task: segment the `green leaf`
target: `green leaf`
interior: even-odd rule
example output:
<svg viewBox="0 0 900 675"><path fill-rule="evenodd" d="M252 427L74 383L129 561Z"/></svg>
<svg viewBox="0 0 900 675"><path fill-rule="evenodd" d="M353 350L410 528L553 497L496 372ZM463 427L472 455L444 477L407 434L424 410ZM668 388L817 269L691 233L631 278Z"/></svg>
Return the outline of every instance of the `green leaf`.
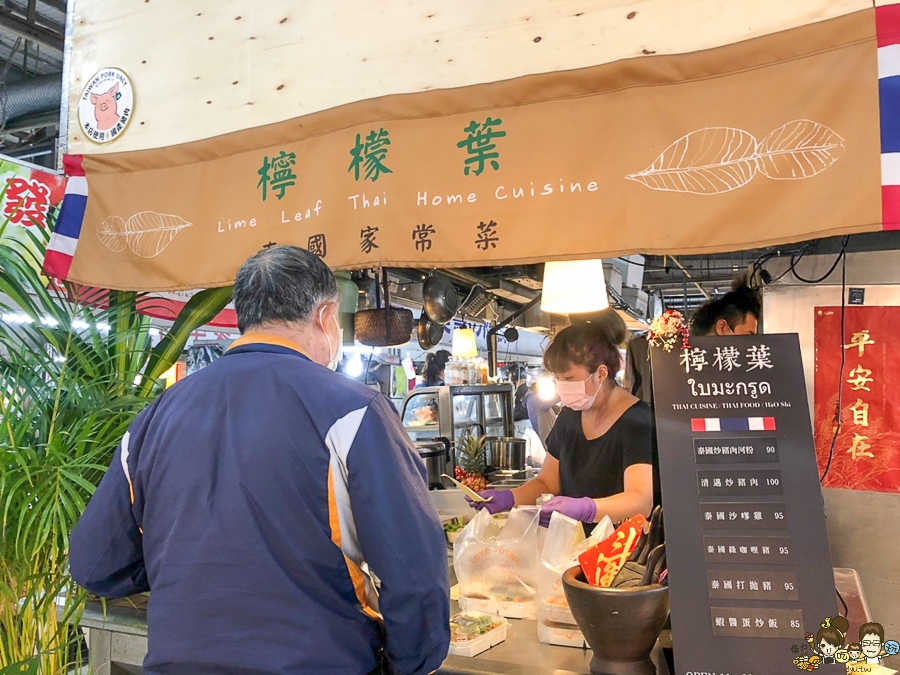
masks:
<svg viewBox="0 0 900 675"><path fill-rule="evenodd" d="M0 675L38 675L41 659L40 655L12 664L0 669Z"/></svg>
<svg viewBox="0 0 900 675"><path fill-rule="evenodd" d="M156 385L156 380L175 363L183 351L191 333L198 327L209 322L224 309L231 300L233 288L231 286L201 291L193 296L182 309L173 325L165 337L154 349L145 372L141 392L148 396Z"/></svg>

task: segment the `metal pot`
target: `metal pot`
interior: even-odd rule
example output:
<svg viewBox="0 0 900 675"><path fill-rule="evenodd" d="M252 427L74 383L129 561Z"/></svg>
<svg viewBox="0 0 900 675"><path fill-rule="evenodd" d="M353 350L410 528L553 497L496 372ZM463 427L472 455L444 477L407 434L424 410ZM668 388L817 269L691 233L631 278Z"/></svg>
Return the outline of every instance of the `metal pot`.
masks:
<svg viewBox="0 0 900 675"><path fill-rule="evenodd" d="M441 476L446 473L450 457L450 443L448 439L440 437L430 441L416 441L415 446L426 467L429 489L443 489L444 487Z"/></svg>
<svg viewBox="0 0 900 675"><path fill-rule="evenodd" d="M442 326L448 323L455 315L459 308L460 302L458 294L453 284L446 277L432 275L425 282L423 286L423 302L426 314L432 322Z"/></svg>
<svg viewBox="0 0 900 675"><path fill-rule="evenodd" d="M487 442L486 457L488 465L502 471L521 471L525 469L526 451L526 441L520 438L510 437L488 437Z"/></svg>
<svg viewBox="0 0 900 675"><path fill-rule="evenodd" d="M430 321L426 313L423 311L418 322L417 329L417 334L418 342L421 348L427 351L433 348L439 344L443 335L444 331L443 327Z"/></svg>

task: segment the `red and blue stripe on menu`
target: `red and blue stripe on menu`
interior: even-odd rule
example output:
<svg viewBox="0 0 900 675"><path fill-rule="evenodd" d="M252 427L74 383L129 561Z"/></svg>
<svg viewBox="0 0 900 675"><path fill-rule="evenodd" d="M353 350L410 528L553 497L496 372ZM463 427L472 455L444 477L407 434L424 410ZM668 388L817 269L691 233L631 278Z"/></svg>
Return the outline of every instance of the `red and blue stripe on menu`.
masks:
<svg viewBox="0 0 900 675"><path fill-rule="evenodd" d="M776 422L774 417L734 417L732 418L693 418L691 421L693 433L714 432L768 431L776 431Z"/></svg>

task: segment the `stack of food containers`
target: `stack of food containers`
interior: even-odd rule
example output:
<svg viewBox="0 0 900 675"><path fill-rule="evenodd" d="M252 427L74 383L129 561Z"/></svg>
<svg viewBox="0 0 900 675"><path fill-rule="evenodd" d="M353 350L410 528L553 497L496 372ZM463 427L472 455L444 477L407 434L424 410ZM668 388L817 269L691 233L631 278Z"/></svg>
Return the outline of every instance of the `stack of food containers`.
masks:
<svg viewBox="0 0 900 675"><path fill-rule="evenodd" d="M557 645L584 648L587 644L570 610L562 587L562 574L571 567L578 564L578 555L609 536L613 529L608 516L598 523L589 538L585 538L583 524L555 511L546 532L540 554L537 596L537 634L541 642Z"/></svg>

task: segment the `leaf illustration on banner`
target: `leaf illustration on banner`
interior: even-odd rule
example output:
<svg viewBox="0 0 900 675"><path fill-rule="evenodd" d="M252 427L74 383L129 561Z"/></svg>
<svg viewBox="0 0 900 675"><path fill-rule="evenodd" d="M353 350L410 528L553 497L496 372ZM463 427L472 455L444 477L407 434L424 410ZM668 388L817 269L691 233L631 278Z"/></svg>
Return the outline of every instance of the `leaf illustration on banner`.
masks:
<svg viewBox="0 0 900 675"><path fill-rule="evenodd" d="M647 169L625 176L630 180L638 181L654 190L692 193L702 195L720 194L740 188L752 180L757 170L756 150L758 141L750 134L743 130L724 127L714 127L691 132L678 140L665 149Z"/></svg>
<svg viewBox="0 0 900 675"><path fill-rule="evenodd" d="M144 258L152 258L160 254L172 241L180 231L193 225L176 215L161 214L151 211L145 211L131 216L125 224L125 232L128 248L135 254Z"/></svg>
<svg viewBox="0 0 900 675"><path fill-rule="evenodd" d="M758 148L759 170L769 178L777 180L798 180L811 177L825 170L841 157L845 149L843 138L827 126L805 119L790 122L772 132L761 141Z"/></svg>
<svg viewBox="0 0 900 675"><path fill-rule="evenodd" d="M112 251L117 253L123 251L127 245L125 234L125 221L121 218L117 216L109 216L102 223L96 233L101 242Z"/></svg>
<svg viewBox="0 0 900 675"><path fill-rule="evenodd" d="M845 149L843 138L829 127L810 120L801 119L792 121L776 129L759 142L748 132L739 129L723 127L708 128L689 133L666 148L648 168L640 172L627 175L626 179L640 182L654 190L710 195L726 193L748 184L758 171L773 180L800 180L815 176L828 168L841 157Z"/></svg>

